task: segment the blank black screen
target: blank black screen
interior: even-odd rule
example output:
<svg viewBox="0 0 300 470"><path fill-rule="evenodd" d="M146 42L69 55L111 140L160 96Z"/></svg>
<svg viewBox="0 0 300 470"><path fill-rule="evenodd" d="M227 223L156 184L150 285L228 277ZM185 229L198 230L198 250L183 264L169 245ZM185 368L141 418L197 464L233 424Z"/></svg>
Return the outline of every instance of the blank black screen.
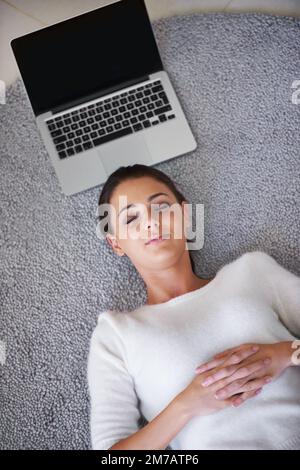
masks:
<svg viewBox="0 0 300 470"><path fill-rule="evenodd" d="M162 64L146 8L143 0L123 0L56 24L13 40L11 44L33 109L36 115L66 103L117 85L125 81L139 78L162 69Z"/></svg>

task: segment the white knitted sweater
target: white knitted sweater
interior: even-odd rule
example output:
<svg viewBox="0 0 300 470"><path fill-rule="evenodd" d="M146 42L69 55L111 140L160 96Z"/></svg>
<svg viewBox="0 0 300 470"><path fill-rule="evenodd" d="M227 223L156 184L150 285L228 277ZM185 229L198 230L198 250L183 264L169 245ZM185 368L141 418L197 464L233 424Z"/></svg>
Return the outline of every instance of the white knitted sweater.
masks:
<svg viewBox="0 0 300 470"><path fill-rule="evenodd" d="M213 355L226 349L247 342L270 343L289 340L300 339L300 278L284 268L271 256L261 251L247 252L221 268L212 281L200 289L181 295L166 302L149 306L145 305L131 312L106 311L101 313L91 339L87 372L91 403L90 427L93 449L107 449L121 439L129 436L137 431L140 411L149 422L166 407L174 397L184 389L195 376L195 367L210 359ZM229 407L213 414L192 418L169 444L173 450L230 449L300 449L300 367L288 367L280 377L264 387L261 393L237 408Z"/></svg>

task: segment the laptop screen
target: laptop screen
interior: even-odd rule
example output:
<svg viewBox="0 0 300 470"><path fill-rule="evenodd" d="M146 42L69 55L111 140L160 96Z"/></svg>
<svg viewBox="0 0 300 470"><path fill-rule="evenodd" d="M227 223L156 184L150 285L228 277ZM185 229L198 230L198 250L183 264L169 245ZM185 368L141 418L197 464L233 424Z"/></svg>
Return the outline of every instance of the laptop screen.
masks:
<svg viewBox="0 0 300 470"><path fill-rule="evenodd" d="M163 67L146 8L143 0L121 0L104 7L97 9L15 39L11 43L33 110L36 115L54 108L95 94L94 99L103 90L119 85L125 81L134 80L162 69Z"/></svg>

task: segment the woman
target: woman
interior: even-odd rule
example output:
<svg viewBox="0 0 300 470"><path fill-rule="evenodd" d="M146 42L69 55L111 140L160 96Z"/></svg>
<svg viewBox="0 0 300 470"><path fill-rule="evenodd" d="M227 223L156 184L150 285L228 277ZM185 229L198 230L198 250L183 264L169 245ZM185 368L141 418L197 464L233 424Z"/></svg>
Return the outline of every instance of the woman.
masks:
<svg viewBox="0 0 300 470"><path fill-rule="evenodd" d="M99 201L100 207L108 204L110 210L99 218L105 221L102 229L110 246L118 256L127 256L143 278L147 291L147 303L131 312L106 311L101 313L91 339L88 363L88 379L91 401L91 436L93 449L164 449L168 446L172 449L300 449L300 370L295 349L300 333L300 278L283 268L272 257L261 251L248 252L221 268L213 279L203 279L195 274L185 236L174 237L180 228L184 234L189 224L186 201L168 176L155 168L141 165L120 168L111 175L103 187ZM140 412L149 423L139 429Z"/></svg>

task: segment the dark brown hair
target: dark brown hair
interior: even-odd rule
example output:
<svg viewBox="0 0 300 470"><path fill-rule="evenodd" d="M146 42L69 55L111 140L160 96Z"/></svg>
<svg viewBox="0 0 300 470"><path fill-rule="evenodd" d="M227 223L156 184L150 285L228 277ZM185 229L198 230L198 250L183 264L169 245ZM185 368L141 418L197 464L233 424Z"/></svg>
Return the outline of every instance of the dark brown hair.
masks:
<svg viewBox="0 0 300 470"><path fill-rule="evenodd" d="M153 167L141 164L136 164L129 166L123 166L114 171L108 178L103 187L99 197L98 207L104 204L109 204L114 191L119 184L123 181L143 177L151 177L156 180L165 184L171 191L174 195L178 203L182 203L186 199L176 186L170 177L163 172ZM195 265L190 251L189 253L193 272L195 272ZM103 227L103 234L108 234L108 222ZM103 215L98 217L100 221L107 215L108 215L106 211Z"/></svg>

